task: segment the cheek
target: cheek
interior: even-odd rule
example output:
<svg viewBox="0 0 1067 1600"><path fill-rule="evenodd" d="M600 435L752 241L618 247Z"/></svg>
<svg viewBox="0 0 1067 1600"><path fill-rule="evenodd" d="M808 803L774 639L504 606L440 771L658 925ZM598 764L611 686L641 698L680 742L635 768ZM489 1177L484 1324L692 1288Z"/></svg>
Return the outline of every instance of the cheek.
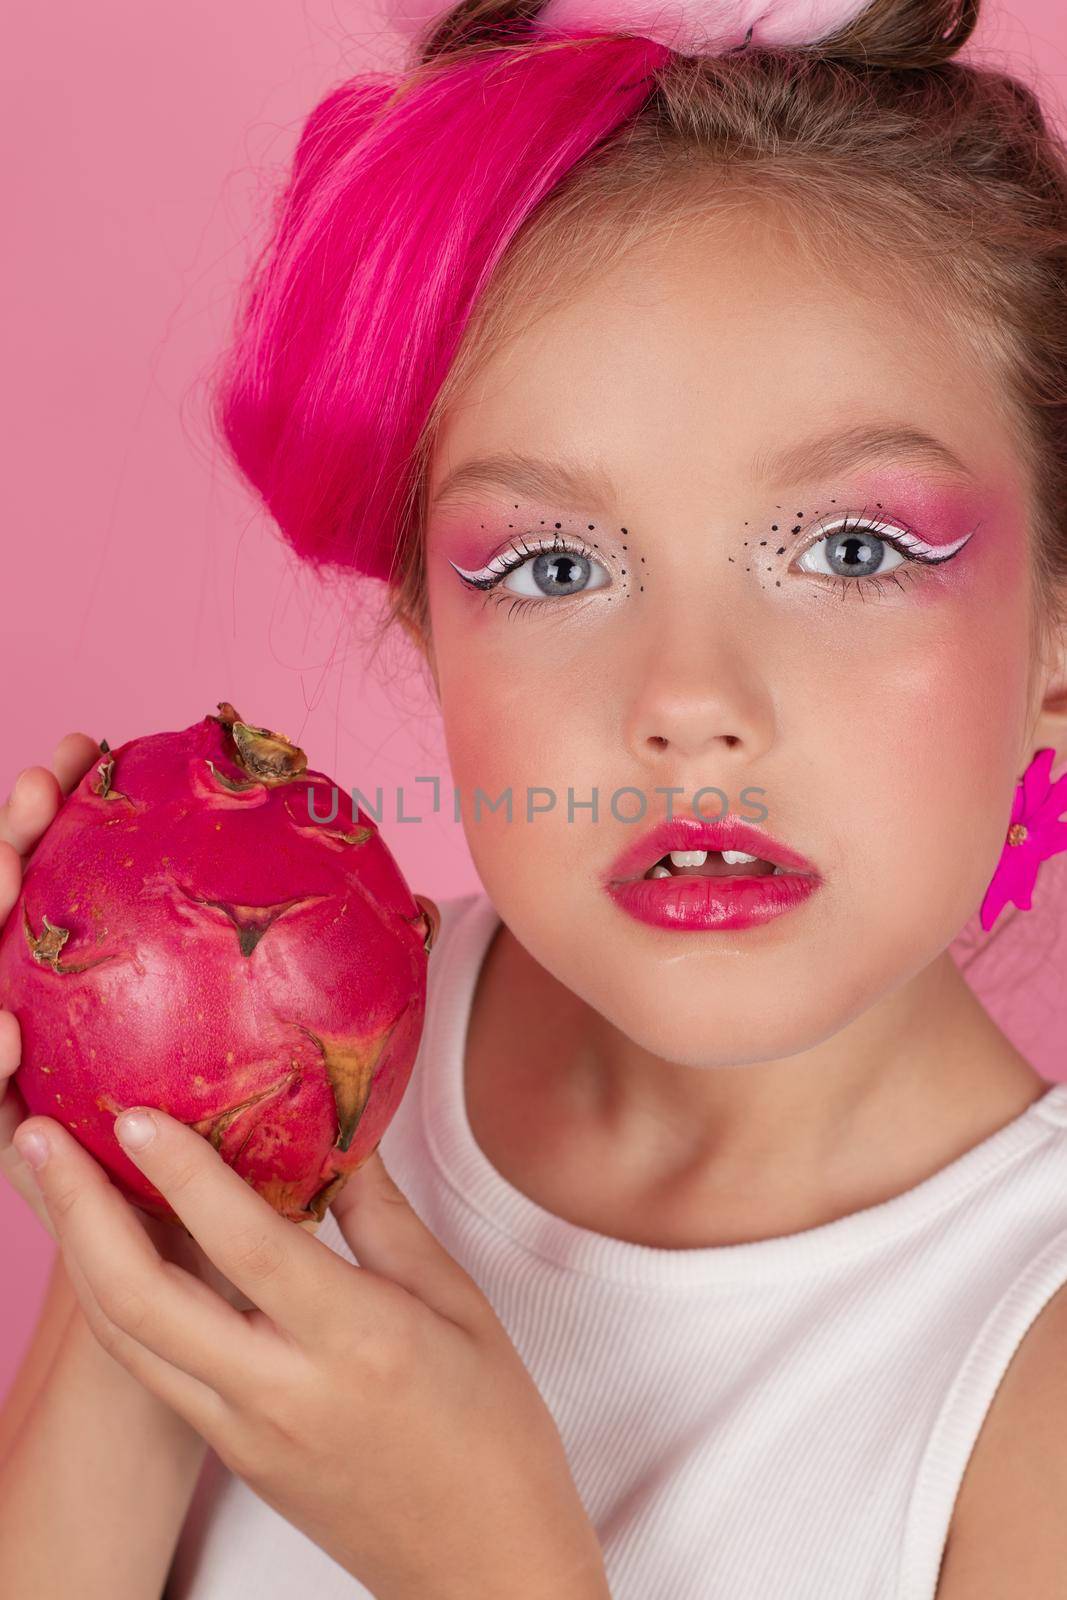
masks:
<svg viewBox="0 0 1067 1600"><path fill-rule="evenodd" d="M1000 792L1005 769L1014 765L1027 710L1031 605L1028 531L1018 490L1011 482L993 490L965 494L920 486L905 474L885 473L866 488L866 499L882 508L889 522L897 515L933 544L949 544L974 529L968 542L949 562L923 570L917 566L899 596L890 587L886 599L840 607L836 665L865 673L869 707L865 716L857 702L853 714L854 726L874 770L887 766L894 788L920 788L933 778L948 782L958 772L961 788L972 782L974 805Z"/></svg>
<svg viewBox="0 0 1067 1600"><path fill-rule="evenodd" d="M954 939L976 907L998 860L1017 778L1021 739L1028 713L1030 599L1025 561L1004 548L986 552L945 586L930 584L904 626L890 629L868 658L870 692L866 714L858 697L848 720L853 738L838 743L844 788L857 801L856 818L869 817L874 825L863 831L879 867L868 873L858 839L839 839L848 886L869 912L873 900L887 941L898 939L902 961L914 936L916 906L922 906L934 945Z"/></svg>
<svg viewBox="0 0 1067 1600"><path fill-rule="evenodd" d="M496 692L473 675L462 692L442 708L455 781L465 790L464 801L476 785L493 798L511 789L514 821L526 831L527 791L535 791L529 803L536 835L547 835L549 823L562 823L567 817L568 787L573 790L575 805L582 797L589 798L594 784L604 785L605 769L601 733L588 718L589 706L577 704L577 693L555 680L539 688L525 680L521 693ZM608 761L608 772L621 758L617 750ZM576 821L592 815L588 808L576 811Z"/></svg>
<svg viewBox="0 0 1067 1600"><path fill-rule="evenodd" d="M525 885L535 894L550 877L557 892L562 885L576 886L572 868L588 855L582 843L589 840L593 814L587 803L598 792L600 821L604 821L612 787L611 776L624 756L620 749L605 753L601 702L586 687L588 674L572 669L547 637L498 620L495 633L461 625L439 651L440 705L453 782L459 792L463 826L472 858L489 893L507 898L509 884ZM501 652L499 634L511 626L519 638L512 649Z"/></svg>
<svg viewBox="0 0 1067 1600"><path fill-rule="evenodd" d="M1031 602L1028 557L1023 529L1006 522L986 528L945 570L930 575L934 581L912 585L915 606L899 637L888 639L894 660L882 663L888 707L898 701L908 714L896 719L886 752L907 781L909 758L918 768L912 778L928 774L970 790L975 810L999 794L1005 773L1014 766L1027 711Z"/></svg>

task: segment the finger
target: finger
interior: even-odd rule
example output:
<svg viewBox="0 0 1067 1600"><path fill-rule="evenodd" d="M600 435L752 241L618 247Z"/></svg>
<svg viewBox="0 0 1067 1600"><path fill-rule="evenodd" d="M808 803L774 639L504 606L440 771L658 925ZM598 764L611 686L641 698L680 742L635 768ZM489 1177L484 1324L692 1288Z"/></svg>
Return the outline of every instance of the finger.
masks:
<svg viewBox="0 0 1067 1600"><path fill-rule="evenodd" d="M348 1281L349 1265L283 1217L221 1158L208 1139L159 1109L142 1107L129 1109L116 1119L115 1132L120 1139L133 1109L142 1113L155 1130L150 1142L135 1150L122 1140L127 1155L165 1198L211 1262L281 1330L308 1347L321 1343L321 1329L331 1314L335 1315L339 1282ZM378 1329L382 1312L374 1318L368 1294L368 1321Z"/></svg>
<svg viewBox="0 0 1067 1600"><path fill-rule="evenodd" d="M0 926L5 922L18 898L22 883L23 871L21 858L14 845L4 839L0 839Z"/></svg>
<svg viewBox="0 0 1067 1600"><path fill-rule="evenodd" d="M56 747L52 759L52 769L64 795L69 794L77 785L90 767L103 759L98 741L81 732L71 732L64 736Z"/></svg>
<svg viewBox="0 0 1067 1600"><path fill-rule="evenodd" d="M232 1433L234 1418L231 1408L218 1392L195 1377L181 1370L117 1326L105 1315L74 1252L59 1241L66 1270L90 1328L103 1348L146 1388L169 1406L217 1449Z"/></svg>
<svg viewBox="0 0 1067 1600"><path fill-rule="evenodd" d="M30 1208L38 1220L55 1240L56 1234L40 1196L31 1171L12 1142L14 1132L26 1118L27 1112L21 1095L11 1080L20 1063L21 1036L16 1017L11 1012L0 1010L0 1172Z"/></svg>
<svg viewBox="0 0 1067 1600"><path fill-rule="evenodd" d="M250 1326L244 1316L210 1290L203 1295L192 1289L190 1275L162 1260L130 1206L92 1157L52 1119L32 1116L18 1132L15 1143L28 1155L24 1135L35 1132L46 1138L49 1154L43 1165L34 1174L64 1254L75 1258L103 1316L117 1331L123 1361L134 1355L128 1340L143 1346L176 1370L172 1381L178 1394L187 1389L178 1374L194 1377L233 1405L245 1404L258 1374L260 1380L271 1330Z"/></svg>
<svg viewBox="0 0 1067 1600"><path fill-rule="evenodd" d="M48 768L37 765L26 768L17 776L10 795L0 810L0 839L12 844L20 857L28 854L54 817L63 797L56 776Z"/></svg>
<svg viewBox="0 0 1067 1600"><path fill-rule="evenodd" d="M23 1119L6 1105L0 1106L0 1173L25 1203L39 1223L58 1245L58 1236L37 1187L31 1170L18 1153L17 1148L11 1141L9 1135L12 1123L17 1127Z"/></svg>
<svg viewBox="0 0 1067 1600"><path fill-rule="evenodd" d="M0 1007L0 1086L6 1085L7 1081L18 1069L21 1063L21 1032L17 1019L13 1013Z"/></svg>
<svg viewBox="0 0 1067 1600"><path fill-rule="evenodd" d="M331 1201L331 1208L341 1232L360 1265L395 1282L436 1311L463 1326L471 1323L492 1309L481 1290L418 1215L385 1166L376 1148Z"/></svg>

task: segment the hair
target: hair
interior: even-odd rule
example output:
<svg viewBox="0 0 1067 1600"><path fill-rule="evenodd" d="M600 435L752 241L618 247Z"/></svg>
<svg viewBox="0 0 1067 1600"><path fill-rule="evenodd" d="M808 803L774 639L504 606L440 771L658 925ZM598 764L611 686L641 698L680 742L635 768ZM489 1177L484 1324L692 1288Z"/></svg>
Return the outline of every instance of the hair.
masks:
<svg viewBox="0 0 1067 1600"><path fill-rule="evenodd" d="M214 381L213 418L226 448L299 558L324 577L374 576L387 584L386 627L396 620L422 642L430 639L424 547L428 470L441 417L482 358L539 308L653 233L731 205L773 204L802 244L837 274L854 265L899 295L902 282L929 310L975 341L997 376L993 391L1029 474L1035 617L1057 623L1067 557L1067 157L1032 90L1006 73L951 60L976 27L980 0L874 0L852 24L808 47L751 47L716 56L687 56L617 30L564 38L534 32L532 0L464 0L425 28L403 73L360 73L329 93L308 117L267 239L239 298L234 331ZM890 246L880 257L869 219Z"/></svg>

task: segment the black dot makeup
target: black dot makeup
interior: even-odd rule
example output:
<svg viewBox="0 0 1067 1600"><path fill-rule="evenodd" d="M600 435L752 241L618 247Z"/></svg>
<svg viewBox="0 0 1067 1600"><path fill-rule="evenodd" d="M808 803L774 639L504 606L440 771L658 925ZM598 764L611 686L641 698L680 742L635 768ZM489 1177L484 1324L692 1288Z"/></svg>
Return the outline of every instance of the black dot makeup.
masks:
<svg viewBox="0 0 1067 1600"><path fill-rule="evenodd" d="M795 580L834 591L842 598L903 591L909 585L925 578L929 569L943 567L965 549L982 519L972 514L981 509L981 499L973 493L952 492L891 470L878 475L880 490L890 480L898 491L893 497L866 488L828 497L810 513L798 508L786 529L778 518L760 525L747 519L741 525L754 531L740 541L750 560L744 571L753 573L760 589L793 590ZM751 562L751 554L762 549L767 557L790 558L787 565ZM793 545L781 543L782 530L787 532Z"/></svg>
<svg viewBox="0 0 1067 1600"><path fill-rule="evenodd" d="M589 522L573 533L565 520L534 517L527 523L508 522L501 538L493 542L491 521L478 522L476 539L472 529L453 535L454 552L447 561L463 584L488 599L519 602L524 613L548 603L602 593L608 605L632 592L630 570L618 552L629 552L627 528L612 530ZM587 536L601 531L600 540Z"/></svg>
<svg viewBox="0 0 1067 1600"><path fill-rule="evenodd" d="M927 569L942 567L965 549L981 520L970 513L983 508L982 497L889 473L875 473L880 493L855 491L819 499L811 513L797 508L787 524L773 510L765 521L744 520L751 532L739 540L749 563L737 552L724 553L729 564L741 564L763 591L829 588L842 597L891 587L900 594L909 583L923 581L932 600L940 591L927 584ZM494 522L490 515L474 525L458 523L448 537L449 563L460 582L485 598L510 602L513 614L565 615L564 602L586 596L604 606L646 591L647 558L633 550L630 528L535 515L526 521L518 504L507 521ZM751 559L762 551L763 562Z"/></svg>

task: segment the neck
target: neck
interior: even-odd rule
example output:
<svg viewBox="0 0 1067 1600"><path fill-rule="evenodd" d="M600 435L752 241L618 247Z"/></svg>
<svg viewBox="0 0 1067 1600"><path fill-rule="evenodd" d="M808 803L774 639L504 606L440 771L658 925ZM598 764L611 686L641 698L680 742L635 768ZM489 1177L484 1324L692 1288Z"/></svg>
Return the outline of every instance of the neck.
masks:
<svg viewBox="0 0 1067 1600"><path fill-rule="evenodd" d="M819 1044L785 1058L706 1068L661 1059L634 1043L540 966L501 924L483 963L469 1028L466 1074L468 1116L478 1144L504 1177L549 1209L600 1232L670 1247L691 1247L792 1233L872 1205L913 1186L1018 1115L1048 1087L985 1012L947 952L917 976Z"/></svg>

